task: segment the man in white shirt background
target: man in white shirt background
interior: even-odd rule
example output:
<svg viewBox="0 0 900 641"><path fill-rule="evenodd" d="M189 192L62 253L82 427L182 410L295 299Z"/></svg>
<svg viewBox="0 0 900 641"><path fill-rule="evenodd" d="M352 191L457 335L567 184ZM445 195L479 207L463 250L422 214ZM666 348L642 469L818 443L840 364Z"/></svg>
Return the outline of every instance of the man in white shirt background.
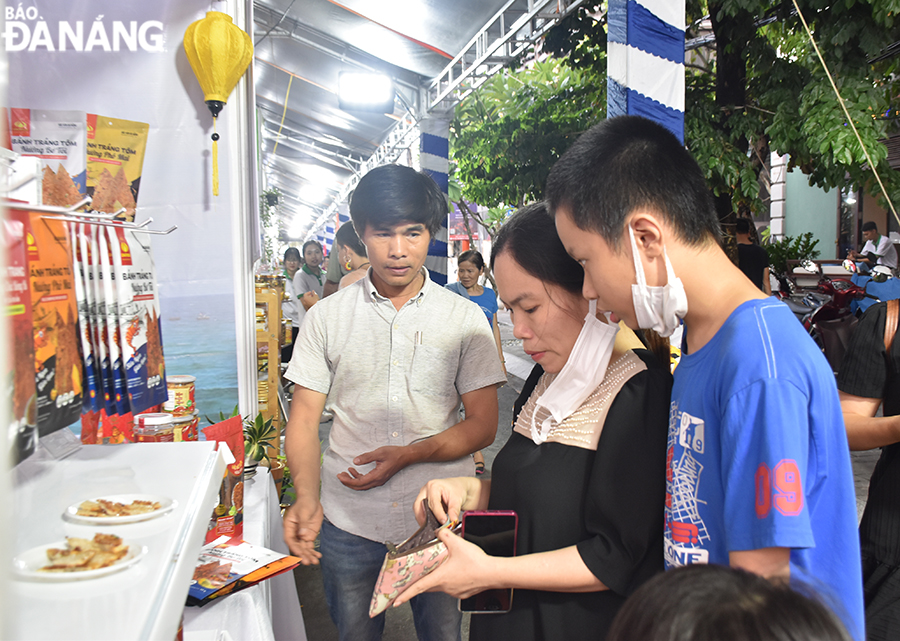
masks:
<svg viewBox="0 0 900 641"><path fill-rule="evenodd" d="M851 249L847 257L857 262L857 267L860 273L868 273L877 265L883 265L890 268L892 272L896 272L898 261L897 252L890 238L879 234L875 221L868 221L862 225L863 236L867 241L860 252Z"/></svg>

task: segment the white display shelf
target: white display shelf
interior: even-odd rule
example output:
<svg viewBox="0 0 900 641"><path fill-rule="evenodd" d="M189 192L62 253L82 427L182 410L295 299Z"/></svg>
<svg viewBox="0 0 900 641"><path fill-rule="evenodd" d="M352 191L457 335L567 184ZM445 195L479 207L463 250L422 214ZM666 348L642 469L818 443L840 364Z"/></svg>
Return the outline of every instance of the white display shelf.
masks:
<svg viewBox="0 0 900 641"><path fill-rule="evenodd" d="M12 639L126 640L175 639L191 578L225 470L225 459L215 451L213 442L190 443L150 443L109 446L85 446L61 461L42 459L40 451L13 470L13 555L39 545L60 541L67 536L91 538L96 531L113 533L134 544L146 546L149 552L139 563L118 573L90 580L50 583L13 579L9 585L13 604ZM98 528L64 521L62 516L68 505L98 496L136 493L168 496L179 503L171 513L143 522Z"/></svg>

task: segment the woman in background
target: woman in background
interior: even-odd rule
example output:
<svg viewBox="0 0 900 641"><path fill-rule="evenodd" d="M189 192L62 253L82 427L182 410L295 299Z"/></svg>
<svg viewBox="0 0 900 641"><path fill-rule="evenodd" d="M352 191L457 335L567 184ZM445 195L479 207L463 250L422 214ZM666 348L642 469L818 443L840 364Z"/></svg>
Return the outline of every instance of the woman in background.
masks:
<svg viewBox="0 0 900 641"><path fill-rule="evenodd" d="M282 313L284 317L291 320L292 326L292 342L282 348L281 357L281 362L289 362L292 356L294 343L299 331L300 314L298 309L299 302L294 292L293 280L301 265L301 256L299 250L295 247L289 247L285 252L283 260L284 269L283 274L285 278L285 297L282 304Z"/></svg>
<svg viewBox="0 0 900 641"><path fill-rule="evenodd" d="M323 296L323 288L326 276L320 267L324 259L322 247L317 241L309 240L302 246L303 265L295 274L293 282L294 293L299 302L298 309L299 318L298 327L302 322L306 312L310 308Z"/></svg>
<svg viewBox="0 0 900 641"><path fill-rule="evenodd" d="M338 289L342 289L365 277L370 263L367 257L367 251L365 246L359 238L351 224L344 224L336 233L334 243L337 250L340 264L349 272L341 278Z"/></svg>
<svg viewBox="0 0 900 641"><path fill-rule="evenodd" d="M505 359L503 353L497 317L498 306L496 293L492 290L482 286L479 281L484 274L485 263L482 255L476 250L468 250L461 253L458 258L458 282L445 284L445 288L473 301L482 309L491 325L503 371L506 376ZM485 470L485 463L483 455L480 451L473 455L476 468L476 474L481 475Z"/></svg>

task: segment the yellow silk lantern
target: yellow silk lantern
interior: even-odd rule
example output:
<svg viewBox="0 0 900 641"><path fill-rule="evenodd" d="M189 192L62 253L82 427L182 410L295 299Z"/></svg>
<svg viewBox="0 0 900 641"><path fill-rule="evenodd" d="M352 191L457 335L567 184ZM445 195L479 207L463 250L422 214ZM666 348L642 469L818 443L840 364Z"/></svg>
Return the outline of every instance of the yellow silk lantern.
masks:
<svg viewBox="0 0 900 641"><path fill-rule="evenodd" d="M219 137L215 129L217 117L227 101L228 97L247 68L253 56L253 44L249 35L232 22L232 18L226 14L210 10L205 18L194 22L187 28L184 38L184 46L187 57L204 93L204 99L214 119L214 131L212 135L213 183L213 195L218 195L218 177L217 144Z"/></svg>

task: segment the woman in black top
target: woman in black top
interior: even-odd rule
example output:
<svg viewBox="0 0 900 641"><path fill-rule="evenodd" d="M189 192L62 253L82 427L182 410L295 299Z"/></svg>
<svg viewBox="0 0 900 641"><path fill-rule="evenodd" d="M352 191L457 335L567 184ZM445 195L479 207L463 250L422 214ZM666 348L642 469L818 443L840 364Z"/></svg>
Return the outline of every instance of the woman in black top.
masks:
<svg viewBox="0 0 900 641"><path fill-rule="evenodd" d="M448 561L401 596L402 602L423 590L440 590L461 598L492 588L514 588L511 612L471 616L471 640L603 639L620 605L639 585L663 569L663 545L667 424L671 377L627 328L620 330L603 379L570 415L558 422L538 402L569 360L585 356L572 353L588 312L588 303L581 295L584 271L566 254L543 203L518 211L494 238L492 264L501 299L511 309L515 336L522 339L524 349L537 363L516 405L513 433L493 464L491 481L470 477L430 481L416 501L417 517L424 522L420 500L425 497L436 517L456 519L462 510L515 510L519 517L517 558L490 557L472 544L444 531L441 535L451 553Z"/></svg>

